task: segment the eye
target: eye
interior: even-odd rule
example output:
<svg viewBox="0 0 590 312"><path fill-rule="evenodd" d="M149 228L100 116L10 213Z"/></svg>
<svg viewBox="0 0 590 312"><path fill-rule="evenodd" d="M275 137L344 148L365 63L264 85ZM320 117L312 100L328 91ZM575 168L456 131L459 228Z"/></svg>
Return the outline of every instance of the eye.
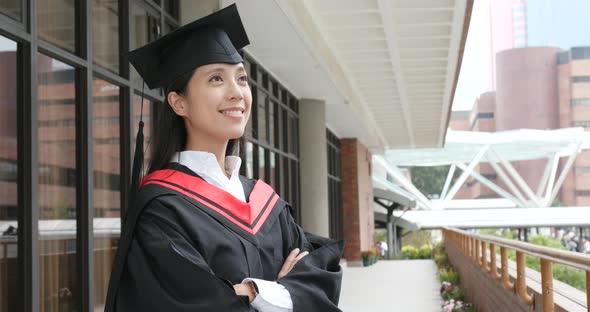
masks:
<svg viewBox="0 0 590 312"><path fill-rule="evenodd" d="M221 82L224 80L220 77L222 76L216 75L212 77L211 77L209 81L210 82Z"/></svg>
<svg viewBox="0 0 590 312"><path fill-rule="evenodd" d="M240 76L238 79L238 81L248 83L248 76L246 75L242 75L244 76Z"/></svg>

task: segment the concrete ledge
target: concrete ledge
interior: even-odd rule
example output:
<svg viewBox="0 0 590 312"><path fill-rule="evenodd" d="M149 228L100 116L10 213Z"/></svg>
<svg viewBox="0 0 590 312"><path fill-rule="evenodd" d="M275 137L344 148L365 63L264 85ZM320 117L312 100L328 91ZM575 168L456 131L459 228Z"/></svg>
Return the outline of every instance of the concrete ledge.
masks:
<svg viewBox="0 0 590 312"><path fill-rule="evenodd" d="M350 267L362 267L363 265L362 261L347 261L347 266Z"/></svg>

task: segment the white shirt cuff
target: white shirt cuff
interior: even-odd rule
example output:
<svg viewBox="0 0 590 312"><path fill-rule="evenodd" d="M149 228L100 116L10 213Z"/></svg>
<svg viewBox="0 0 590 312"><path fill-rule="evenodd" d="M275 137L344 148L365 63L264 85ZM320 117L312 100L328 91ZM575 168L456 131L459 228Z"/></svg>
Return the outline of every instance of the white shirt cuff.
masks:
<svg viewBox="0 0 590 312"><path fill-rule="evenodd" d="M251 278L247 278L242 281L242 284L252 282L258 287L258 294L251 304L253 308L261 312L291 312L293 308L292 300L289 291L282 285L277 282Z"/></svg>

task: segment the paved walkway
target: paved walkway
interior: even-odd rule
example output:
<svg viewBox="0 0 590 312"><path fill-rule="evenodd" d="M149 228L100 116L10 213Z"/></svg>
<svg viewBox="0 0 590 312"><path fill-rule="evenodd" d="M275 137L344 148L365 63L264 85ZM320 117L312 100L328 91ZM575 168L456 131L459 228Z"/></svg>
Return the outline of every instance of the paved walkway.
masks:
<svg viewBox="0 0 590 312"><path fill-rule="evenodd" d="M400 311L421 312L437 312L441 311L442 300L439 294L440 285L438 281L436 264L431 260L397 260L393 261L380 261L369 267L344 267L344 273L342 289L340 300L340 308L346 312L376 312L387 311L396 312Z"/></svg>

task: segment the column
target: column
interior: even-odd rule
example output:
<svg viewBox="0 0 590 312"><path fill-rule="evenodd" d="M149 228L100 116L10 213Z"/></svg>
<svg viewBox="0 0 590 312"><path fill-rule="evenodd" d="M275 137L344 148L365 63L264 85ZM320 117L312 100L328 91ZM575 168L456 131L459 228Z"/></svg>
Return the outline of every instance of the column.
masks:
<svg viewBox="0 0 590 312"><path fill-rule="evenodd" d="M301 99L299 102L299 136L300 168L301 180L300 184L301 214L302 219L301 224L304 230L325 237L329 237L329 211L327 143L326 133L325 110L325 102L321 100L309 99Z"/></svg>

